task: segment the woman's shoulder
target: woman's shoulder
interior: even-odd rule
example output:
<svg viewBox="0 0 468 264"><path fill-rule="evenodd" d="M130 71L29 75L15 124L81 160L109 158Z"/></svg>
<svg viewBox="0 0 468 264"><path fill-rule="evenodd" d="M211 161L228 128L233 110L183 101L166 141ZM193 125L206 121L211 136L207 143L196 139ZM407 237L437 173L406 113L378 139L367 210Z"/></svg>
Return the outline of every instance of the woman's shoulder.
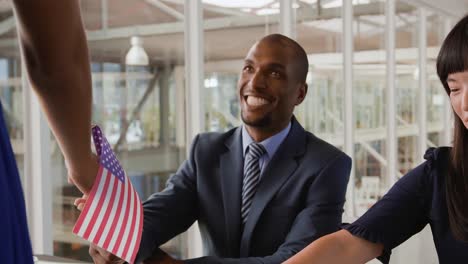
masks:
<svg viewBox="0 0 468 264"><path fill-rule="evenodd" d="M435 148L428 148L424 155L424 159L426 160L425 165L425 169L431 171L431 172L438 171L446 171L449 160L451 149L451 147L439 147Z"/></svg>
<svg viewBox="0 0 468 264"><path fill-rule="evenodd" d="M427 194L434 192L434 185L439 186L445 181L442 180L446 173L451 149L450 147L440 147L436 148L429 148L424 155L425 162L424 162L410 171L395 184L401 189L411 192L416 191Z"/></svg>

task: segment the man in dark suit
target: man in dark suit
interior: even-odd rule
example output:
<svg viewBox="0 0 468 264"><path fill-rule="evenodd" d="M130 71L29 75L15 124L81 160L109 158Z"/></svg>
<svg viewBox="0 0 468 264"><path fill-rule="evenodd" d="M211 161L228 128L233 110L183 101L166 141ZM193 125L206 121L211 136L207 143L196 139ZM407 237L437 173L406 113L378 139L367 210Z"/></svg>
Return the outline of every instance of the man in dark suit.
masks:
<svg viewBox="0 0 468 264"><path fill-rule="evenodd" d="M206 133L198 135L193 141L189 157L169 180L166 189L151 196L144 204L144 229L137 259L141 261L155 255L160 245L186 230L197 220L202 234L205 257L180 261L164 256L158 261L153 256L154 263L280 263L295 254L315 239L339 229L351 164L350 158L341 151L304 130L293 116L293 109L304 100L307 92L306 76L308 71L308 63L306 53L298 43L284 36L276 34L264 37L251 48L245 60L238 84L238 89L243 125L224 133ZM97 263L115 263L115 257L92 245L89 252Z"/></svg>

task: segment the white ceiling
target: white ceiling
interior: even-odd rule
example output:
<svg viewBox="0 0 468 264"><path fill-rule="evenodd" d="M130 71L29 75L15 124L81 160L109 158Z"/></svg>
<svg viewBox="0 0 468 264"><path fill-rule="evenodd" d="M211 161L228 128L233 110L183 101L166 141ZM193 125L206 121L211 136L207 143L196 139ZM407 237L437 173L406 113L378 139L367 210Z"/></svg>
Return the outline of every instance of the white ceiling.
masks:
<svg viewBox="0 0 468 264"><path fill-rule="evenodd" d="M141 35L144 30L149 30L152 34L144 35L144 48L154 62L167 63L183 63L184 55L183 17L177 16L184 13L183 0L108 0L107 21L102 21L102 0L81 0L83 16L88 35L91 54L95 59L104 60L121 61L130 47L129 39L130 35ZM262 16L255 15L262 8L277 8L278 1L264 0L260 1L248 0L224 1L224 6L217 0L203 0L205 26L209 28L205 32L204 43L206 60L214 61L236 59L242 58L253 43L265 34L277 32L278 15ZM315 2L315 0L299 0L300 6L297 10L298 23L297 28L297 39L305 48L308 53L338 52L341 48L341 24L339 8L322 9L319 16L315 7L305 2ZM367 50L383 48L384 9L375 5L368 4L355 7L355 13L358 20L353 27L356 33L355 50ZM397 1L398 15L397 19L397 47L414 47L414 22L411 17L415 15L414 7L410 7L402 0ZM407 2L437 9L439 13L450 13L456 19L468 10L468 0L412 0ZM13 41L15 33L14 28L0 36L0 54L18 56L17 43ZM4 19L11 15L10 0L0 0L0 18ZM429 30L429 43L438 43L437 31ZM437 16L432 14L434 22L429 24L434 27L438 24ZM321 3L332 4L335 0L321 0ZM352 0L360 3L369 2L369 0ZM232 5L236 4L237 8L227 8L227 4ZM115 37L109 38L110 32L116 33ZM104 31L105 27L111 30Z"/></svg>
<svg viewBox="0 0 468 264"><path fill-rule="evenodd" d="M407 2L413 2L414 4L418 4L432 8L435 8L447 13L447 14L451 14L454 15L454 19L457 19L464 15L468 12L468 0L412 0Z"/></svg>

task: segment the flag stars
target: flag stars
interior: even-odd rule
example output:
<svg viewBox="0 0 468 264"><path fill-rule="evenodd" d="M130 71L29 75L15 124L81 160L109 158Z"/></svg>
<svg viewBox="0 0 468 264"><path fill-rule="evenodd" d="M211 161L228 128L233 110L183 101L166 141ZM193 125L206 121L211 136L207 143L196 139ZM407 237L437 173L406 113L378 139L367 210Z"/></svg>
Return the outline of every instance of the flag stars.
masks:
<svg viewBox="0 0 468 264"><path fill-rule="evenodd" d="M95 126L93 129L93 136L96 148L99 158L101 165L104 167L116 177L123 182L125 179L125 173L122 168L118 160L113 152L111 147L109 143L102 132L99 127Z"/></svg>

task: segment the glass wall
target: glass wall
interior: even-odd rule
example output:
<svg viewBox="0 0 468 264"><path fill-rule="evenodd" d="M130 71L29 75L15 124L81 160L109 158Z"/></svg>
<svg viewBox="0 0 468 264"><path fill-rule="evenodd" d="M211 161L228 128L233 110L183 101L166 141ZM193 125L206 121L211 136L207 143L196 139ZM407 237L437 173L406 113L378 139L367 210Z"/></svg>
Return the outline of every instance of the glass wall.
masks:
<svg viewBox="0 0 468 264"><path fill-rule="evenodd" d="M14 154L18 164L18 168L24 184L24 176L23 157L24 149L22 140L24 136L23 118L23 99L22 92L23 88L21 76L21 64L19 60L19 48L17 44L17 37L14 24L8 21L13 18L12 9L9 3L0 4L0 21L3 21L0 31L0 101L2 109L3 115L7 128Z"/></svg>
<svg viewBox="0 0 468 264"><path fill-rule="evenodd" d="M390 187L392 175L387 175L387 167L386 72L386 39L385 0L368 1L353 1L354 20L353 24L354 44L353 85L353 102L355 125L355 153L354 153L356 216L360 215L376 202ZM309 87L307 98L295 111L295 115L306 129L338 147L343 149L344 129L344 105L342 45L342 1L299 1L293 1L294 30L296 39L306 50L309 55L310 68L307 80ZM205 31L205 120L205 130L210 131L224 131L240 124L235 88L242 59L251 44L265 34L277 32L279 1L257 1L243 6L213 1L209 3L223 8L243 12L229 15L232 27L219 32L209 29ZM418 155L418 125L417 121L419 84L418 53L419 35L417 6L413 6L406 1L396 1L395 32L396 57L397 147L398 166L397 179L419 163L421 159ZM443 36L443 17L430 13L427 18L428 46L428 146L439 146L442 114L440 84L434 73L434 56ZM238 26L235 21L237 15L243 15L244 21L253 20L252 14L266 17L260 26ZM233 40L242 34L242 42ZM243 45L244 53L239 52L239 45ZM264 16L267 8L271 14ZM205 12L205 21L209 20ZM254 33L258 38L251 38ZM207 4L204 11L208 11Z"/></svg>
<svg viewBox="0 0 468 264"><path fill-rule="evenodd" d="M177 105L183 105L185 100L183 93L183 75L178 74L177 68L184 67L184 32L176 25L183 22L183 4L171 3L164 4L174 12L167 13L165 8L142 1L109 1L107 6L104 1L81 1L82 12L88 35L89 44L92 61L93 111L93 122L101 127L142 200L146 200L148 196L163 189L169 176L175 172L185 157L186 150L185 141L177 138L176 129L185 122L184 113L177 113ZM71 230L79 214L73 205L74 198L81 196L79 191L66 181L66 171L63 158L58 150L52 154L52 177L54 181L53 212L53 225L54 255L82 260L91 261L88 251L88 243L72 234ZM149 66L126 66L126 55L131 46L130 37L138 35L138 30L144 28L146 33L140 36L142 45L149 58ZM178 258L187 258L187 242L184 234L170 241L161 247L166 252ZM165 28L170 34L160 34L160 28ZM134 31L125 29L133 26Z"/></svg>
<svg viewBox="0 0 468 264"><path fill-rule="evenodd" d="M237 83L242 67L244 58L252 45L264 36L273 33L278 33L279 14L280 10L279 1L268 0L256 1L235 1L203 0L204 16L204 24L207 25L204 33L205 61L204 97L205 131L226 131L240 124L240 109L237 91Z"/></svg>
<svg viewBox="0 0 468 264"><path fill-rule="evenodd" d="M103 0L99 1L83 0L81 4L92 61L93 107L93 122L101 126L142 199L162 189L167 179L178 167L186 156L187 147L185 126L187 113L185 84L184 1L169 0L153 1ZM387 175L387 141L386 94L387 88L385 0L353 0L353 67L354 161L355 178L353 182L356 213L345 211L351 217L359 216L381 197L389 187L391 175ZM237 93L237 83L243 59L252 45L263 36L272 33L279 33L280 0L235 1L203 0L204 53L203 112L205 131L225 131L241 124ZM307 130L341 149L344 144L345 103L343 73L343 0L294 0L291 8L294 19L293 36L305 49L309 57L308 92L306 99L295 111L295 116ZM419 28L418 5L409 1L396 1L395 32L397 127L397 156L398 178L414 167L422 160L418 146L419 131L418 122L419 88L419 32L424 29L427 33L427 99L427 146L438 146L446 142L444 109L448 101L435 72L435 59L445 32L445 16L427 9L426 29ZM79 214L73 205L74 199L80 195L79 191L67 182L64 161L56 142L51 140L51 175L53 182L53 255L89 261L87 242L71 234L71 229ZM23 121L21 74L16 37L13 29L0 36L0 99L20 171L23 166ZM149 66L128 66L125 62L126 55L131 46L131 36L140 36L149 59ZM186 236L182 235L164 245L162 249L178 258L187 258L189 244ZM0 5L0 12L11 16L11 8Z"/></svg>
<svg viewBox="0 0 468 264"><path fill-rule="evenodd" d="M445 28L447 18L428 10L427 23L427 74L427 105L428 147L434 147L444 145L448 140L444 138L443 130L452 128L450 127L444 127L444 109L450 102L444 88L437 75L436 68L436 60L438 51L446 35Z"/></svg>
<svg viewBox="0 0 468 264"><path fill-rule="evenodd" d="M404 1L396 1L396 30L395 34L396 58L396 87L398 146L397 149L398 171L402 174L406 173L417 165L421 159L418 155L418 127L417 123L418 111L418 95L419 85L418 50L419 30L418 21L419 21L417 8Z"/></svg>
<svg viewBox="0 0 468 264"><path fill-rule="evenodd" d="M299 121L305 128L321 138L340 148L343 148L344 131L343 126L344 115L343 108L344 102L342 44L342 39L343 35L341 14L342 10L341 6L331 6L319 2L309 3L304 1L298 2L299 6L296 13L296 30L297 40L306 51L309 59L309 72L307 77L308 89L308 93L306 98L300 106L296 108L295 114Z"/></svg>
<svg viewBox="0 0 468 264"><path fill-rule="evenodd" d="M6 123L11 143L18 165L21 178L24 179L23 170L24 170L23 163L23 154L24 150L23 145L23 102L22 91L21 66L16 55L0 48L0 100L4 119ZM20 51L16 47L12 49L16 53Z"/></svg>
<svg viewBox="0 0 468 264"><path fill-rule="evenodd" d="M354 14L353 28L354 34L354 55L353 78L355 134L355 155L354 159L355 181L349 184L355 184L355 206L358 216L372 205L381 195L385 189L384 180L386 176L385 165L385 130L386 126L385 113L385 37L385 4L381 1L355 1L353 6ZM344 94L343 71L343 31L342 6L341 1L331 1L327 3L301 3L302 7L297 10L297 40L306 50L309 55L310 70L308 78L309 90L307 98L296 111L296 115L306 129L343 150L344 136ZM344 213L350 217L354 217L352 211L348 210Z"/></svg>
<svg viewBox="0 0 468 264"><path fill-rule="evenodd" d="M386 44L385 5L384 1L373 1L375 2L353 5L354 19L353 23L354 43L353 86L353 101L355 128L355 151L354 156L355 180L354 199L357 218L366 211L386 192L389 182L387 172L387 130L386 105L387 86L386 82L387 74ZM363 12L363 8L369 11Z"/></svg>

